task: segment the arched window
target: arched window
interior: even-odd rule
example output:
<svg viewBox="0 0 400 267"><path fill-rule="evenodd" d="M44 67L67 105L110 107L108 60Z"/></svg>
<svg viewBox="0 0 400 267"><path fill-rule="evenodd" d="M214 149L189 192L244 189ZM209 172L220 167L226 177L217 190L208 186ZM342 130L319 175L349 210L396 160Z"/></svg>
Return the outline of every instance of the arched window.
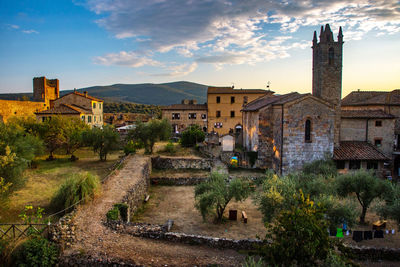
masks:
<svg viewBox="0 0 400 267"><path fill-rule="evenodd" d="M329 47L328 59L329 57L329 65L332 65L334 61L334 50L332 46L330 49Z"/></svg>
<svg viewBox="0 0 400 267"><path fill-rule="evenodd" d="M311 142L311 120L307 119L305 123L305 142Z"/></svg>

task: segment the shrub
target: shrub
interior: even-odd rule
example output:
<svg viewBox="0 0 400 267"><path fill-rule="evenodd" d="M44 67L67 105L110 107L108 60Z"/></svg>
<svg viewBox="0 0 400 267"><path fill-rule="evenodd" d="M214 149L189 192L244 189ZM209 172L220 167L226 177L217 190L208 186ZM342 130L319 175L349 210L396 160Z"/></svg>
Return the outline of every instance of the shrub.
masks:
<svg viewBox="0 0 400 267"><path fill-rule="evenodd" d="M128 205L124 203L118 203L114 205L113 208L108 211L106 215L107 219L113 221L118 220L120 217L123 221L127 221L128 217Z"/></svg>
<svg viewBox="0 0 400 267"><path fill-rule="evenodd" d="M97 176L90 173L84 173L82 174L72 175L72 177L66 180L60 187L53 197L51 201L50 206L55 210L61 210L67 208L81 200L87 201L93 198L98 191L100 187L100 183Z"/></svg>
<svg viewBox="0 0 400 267"><path fill-rule="evenodd" d="M195 146L197 142L203 142L205 138L205 134L198 125L191 125L193 126L189 126L184 132L183 130L180 141L181 145L185 147L190 147Z"/></svg>
<svg viewBox="0 0 400 267"><path fill-rule="evenodd" d="M324 219L324 211L301 192L295 194L292 198L292 205L287 209L282 210L272 223L267 225L267 232L266 239L272 241L266 243L260 247L260 251L264 259L273 266L317 266L319 262L327 260L331 251L332 245L327 232L327 223Z"/></svg>
<svg viewBox="0 0 400 267"><path fill-rule="evenodd" d="M135 143L131 140L124 146L124 151L125 155L134 154L136 153L136 147Z"/></svg>
<svg viewBox="0 0 400 267"><path fill-rule="evenodd" d="M302 172L307 175L321 175L325 177L325 178L335 176L337 175L337 169L334 161L328 156L326 156L325 159L317 160L314 161L303 165Z"/></svg>
<svg viewBox="0 0 400 267"><path fill-rule="evenodd" d="M106 215L107 219L107 220L114 221L118 220L119 218L119 210L118 208L114 206L113 208L108 211Z"/></svg>
<svg viewBox="0 0 400 267"><path fill-rule="evenodd" d="M175 154L176 153L176 149L175 145L171 142L168 142L165 146L164 151L171 154Z"/></svg>
<svg viewBox="0 0 400 267"><path fill-rule="evenodd" d="M30 239L23 243L21 247L16 252L14 256L16 266L40 266L44 267L49 266L56 266L58 259L58 249L56 245L50 242L46 239L37 235L36 237Z"/></svg>

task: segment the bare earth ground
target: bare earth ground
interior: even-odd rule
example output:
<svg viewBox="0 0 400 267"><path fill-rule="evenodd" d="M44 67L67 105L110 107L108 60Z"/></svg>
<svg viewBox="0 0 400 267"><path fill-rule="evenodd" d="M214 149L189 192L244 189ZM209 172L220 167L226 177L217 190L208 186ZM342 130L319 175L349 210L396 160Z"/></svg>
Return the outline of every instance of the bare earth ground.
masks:
<svg viewBox="0 0 400 267"><path fill-rule="evenodd" d="M144 212L135 218L136 221L163 224L169 219L175 220L171 231L176 232L182 232L190 234L197 234L218 237L223 237L237 239L256 238L257 236L264 238L266 232L262 219L261 213L252 202L251 197L243 202L237 202L231 201L226 208L224 216L228 218L228 209L236 209L238 212L238 220L215 224L211 215L204 223L200 213L194 206L194 186L153 186L151 190L151 197L145 208ZM246 225L241 219L241 211L245 211L248 217L248 222Z"/></svg>
<svg viewBox="0 0 400 267"><path fill-rule="evenodd" d="M79 208L76 215L76 221L77 227L76 234L79 240L70 248L63 252L67 255L70 253L82 253L97 256L106 256L122 259L146 266L188 266L214 264L221 264L227 266L238 266L244 260L244 256L232 250L219 250L213 249L203 246L195 246L158 241L146 239L115 233L103 225L102 220L104 220L106 212L111 208L113 204L121 200L127 190L134 184L136 179L140 174L143 165L145 164L146 158L142 156L137 155L128 158L123 169L113 176L109 178L103 186L103 191L101 196L91 203Z"/></svg>
<svg viewBox="0 0 400 267"><path fill-rule="evenodd" d="M57 211L49 210L48 205L53 195L62 183L73 174L83 173L88 171L96 175L101 179L110 172L110 168L114 163L118 161L120 153L116 152L109 155L106 162L99 161L98 155L94 154L91 150L83 148L74 153L80 159L72 163L69 159L70 155L55 155L57 160L51 161L45 161L46 155L36 159L39 166L35 169L27 169L23 174L24 179L26 179L25 183L21 185L6 198L0 199L0 222L16 222L20 221L18 216L24 208L25 205L33 205L35 208L39 206L45 209L45 217Z"/></svg>

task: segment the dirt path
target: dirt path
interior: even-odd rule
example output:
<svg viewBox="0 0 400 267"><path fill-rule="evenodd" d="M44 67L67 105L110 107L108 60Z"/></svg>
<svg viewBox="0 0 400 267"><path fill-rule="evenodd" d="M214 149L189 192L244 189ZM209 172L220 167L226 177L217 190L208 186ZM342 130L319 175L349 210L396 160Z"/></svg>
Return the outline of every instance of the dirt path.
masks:
<svg viewBox="0 0 400 267"><path fill-rule="evenodd" d="M119 258L127 261L146 266L188 266L218 264L225 266L240 266L240 263L244 261L244 256L232 250L218 250L203 246L194 246L140 238L122 234L118 234L103 225L102 220L104 220L106 212L111 208L113 204L121 201L126 191L134 185L138 178L144 165L149 158L137 155L127 159L124 168L120 170L117 174L109 178L103 186L103 191L101 196L93 202L79 208L76 215L76 235L78 240L71 248L64 251L65 255L78 253L100 257Z"/></svg>

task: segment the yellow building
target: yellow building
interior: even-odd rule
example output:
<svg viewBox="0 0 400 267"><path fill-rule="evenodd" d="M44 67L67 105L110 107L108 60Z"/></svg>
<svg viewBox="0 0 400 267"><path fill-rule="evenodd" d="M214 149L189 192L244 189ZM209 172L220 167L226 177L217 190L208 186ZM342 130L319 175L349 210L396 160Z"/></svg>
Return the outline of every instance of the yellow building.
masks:
<svg viewBox="0 0 400 267"><path fill-rule="evenodd" d="M101 127L104 123L103 114L103 100L90 96L85 91L83 94L76 91L65 95L51 102L52 109L37 112L35 113L38 121L43 121L47 118L55 115L59 115L71 117L81 118L85 122L91 126Z"/></svg>
<svg viewBox="0 0 400 267"><path fill-rule="evenodd" d="M242 117L241 108L248 103L262 96L269 95L273 95L274 91L259 89L234 89L231 87L208 87L207 95L208 115L208 132L214 131L221 135L231 132L240 133L242 132Z"/></svg>
<svg viewBox="0 0 400 267"><path fill-rule="evenodd" d="M35 77L33 80L33 97L34 101L3 100L0 100L0 121L5 123L12 117L26 117L33 116L35 112L38 112L44 110L49 109L53 100L59 98L59 79L48 79L45 77Z"/></svg>

